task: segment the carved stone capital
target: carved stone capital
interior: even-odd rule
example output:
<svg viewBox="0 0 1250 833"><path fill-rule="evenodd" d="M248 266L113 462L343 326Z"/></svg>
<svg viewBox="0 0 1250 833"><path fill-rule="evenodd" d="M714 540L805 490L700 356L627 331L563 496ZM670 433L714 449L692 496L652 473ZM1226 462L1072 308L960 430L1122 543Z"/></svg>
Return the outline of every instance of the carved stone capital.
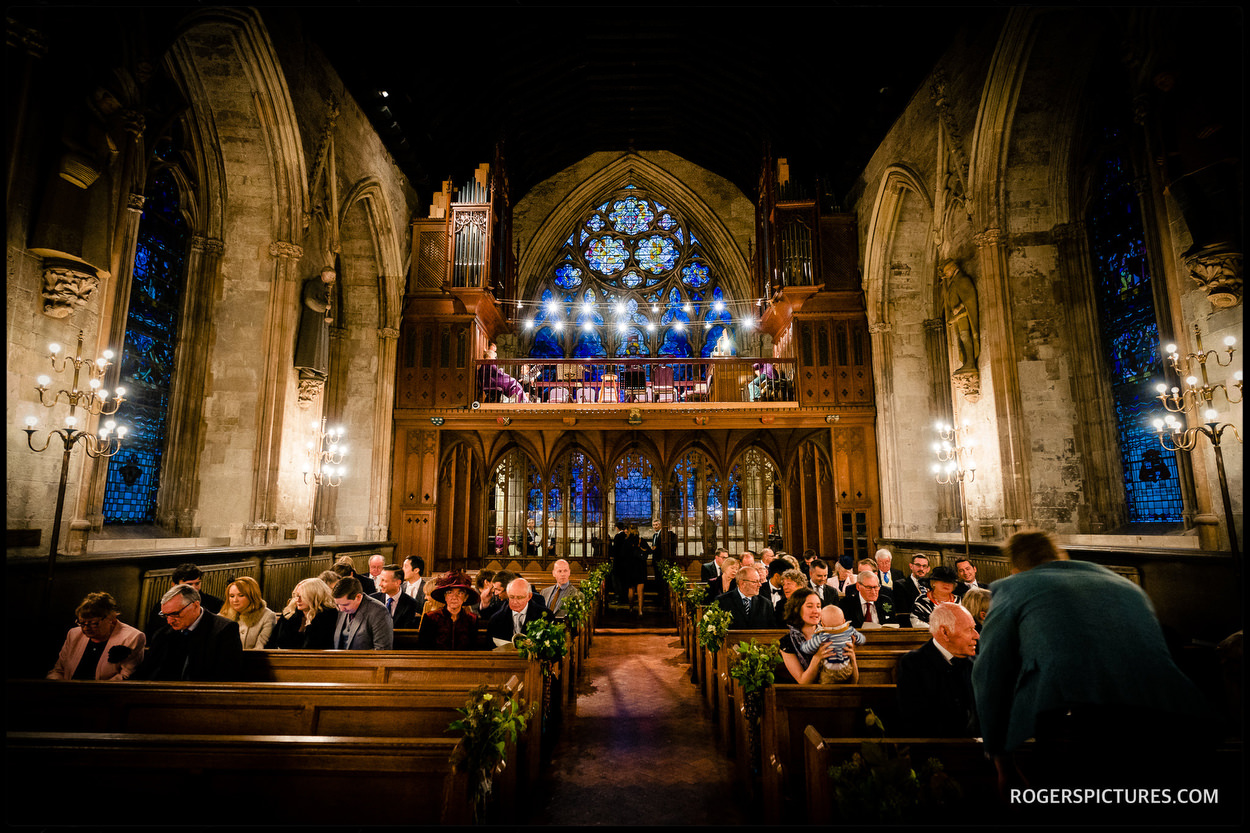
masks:
<svg viewBox="0 0 1250 833"><path fill-rule="evenodd" d="M378 337L385 340L397 340L399 336L399 330L392 328L378 328Z"/></svg>
<svg viewBox="0 0 1250 833"><path fill-rule="evenodd" d="M972 403L979 401L981 395L980 382L980 374L978 370L965 370L952 374L952 383L956 390L968 401Z"/></svg>
<svg viewBox="0 0 1250 833"><path fill-rule="evenodd" d="M320 396L325 384L325 380L321 378L301 376L299 380L298 401L298 407L304 410L308 409Z"/></svg>
<svg viewBox="0 0 1250 833"><path fill-rule="evenodd" d="M1065 241L1063 242L1079 239L1085 232L1084 222L1079 221L1056 224L1052 229L1052 235L1056 242Z"/></svg>
<svg viewBox="0 0 1250 833"><path fill-rule="evenodd" d="M1005 243L1006 237L1002 230L997 228L989 228L974 236L974 242L980 248L990 248Z"/></svg>
<svg viewBox="0 0 1250 833"><path fill-rule="evenodd" d="M130 193L127 198L126 210L142 213L146 200L144 195L136 193Z"/></svg>
<svg viewBox="0 0 1250 833"><path fill-rule="evenodd" d="M138 138L144 132L145 126L145 119L142 111L128 109L118 113L117 122L121 129L133 137Z"/></svg>
<svg viewBox="0 0 1250 833"><path fill-rule="evenodd" d="M224 253L224 243L219 239L200 236L194 236L191 241L191 247L193 251L219 256Z"/></svg>
<svg viewBox="0 0 1250 833"><path fill-rule="evenodd" d="M1212 305L1217 308L1228 308L1241 304L1243 291L1243 253L1237 252L1208 250L1199 252L1185 259L1185 264L1190 272L1190 277L1204 289Z"/></svg>
<svg viewBox="0 0 1250 833"><path fill-rule="evenodd" d="M269 251L270 256L278 259L285 258L297 260L303 257L304 251L302 247L292 243L279 241L270 244Z"/></svg>
<svg viewBox="0 0 1250 833"><path fill-rule="evenodd" d="M44 314L56 319L64 318L86 305L99 284L99 275L89 266L80 262L57 259L46 259L43 264L43 282Z"/></svg>
<svg viewBox="0 0 1250 833"><path fill-rule="evenodd" d="M873 334L890 332L892 328L891 324L887 322L874 322L869 324L868 330L870 334Z"/></svg>
<svg viewBox="0 0 1250 833"><path fill-rule="evenodd" d="M944 332L946 324L945 319L941 318L932 318L923 320L922 325L923 329L927 332Z"/></svg>

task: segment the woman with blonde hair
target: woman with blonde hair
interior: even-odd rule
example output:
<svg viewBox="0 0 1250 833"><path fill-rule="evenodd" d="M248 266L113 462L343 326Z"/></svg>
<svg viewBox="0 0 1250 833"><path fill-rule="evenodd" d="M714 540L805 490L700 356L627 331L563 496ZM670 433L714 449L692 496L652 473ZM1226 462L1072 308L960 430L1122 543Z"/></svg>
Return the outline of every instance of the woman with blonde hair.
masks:
<svg viewBox="0 0 1250 833"><path fill-rule="evenodd" d="M992 595L990 590L983 588L972 588L967 591L960 602L972 615L976 629L980 633L984 621L989 611Z"/></svg>
<svg viewBox="0 0 1250 833"><path fill-rule="evenodd" d="M726 557L721 564L721 575L709 581L709 592L706 598L709 603L719 597L736 589L736 577L741 567L741 562L733 557Z"/></svg>
<svg viewBox="0 0 1250 833"><path fill-rule="evenodd" d="M268 643L276 621L276 614L266 606L258 582L250 576L240 576L231 581L227 588L227 599L221 611L222 616L239 624L240 637L245 650L262 649Z"/></svg>
<svg viewBox="0 0 1250 833"><path fill-rule="evenodd" d="M337 611L330 586L320 578L309 578L300 582L293 591L290 599L277 621L268 646L285 649L329 649L333 647L333 635L337 620Z"/></svg>

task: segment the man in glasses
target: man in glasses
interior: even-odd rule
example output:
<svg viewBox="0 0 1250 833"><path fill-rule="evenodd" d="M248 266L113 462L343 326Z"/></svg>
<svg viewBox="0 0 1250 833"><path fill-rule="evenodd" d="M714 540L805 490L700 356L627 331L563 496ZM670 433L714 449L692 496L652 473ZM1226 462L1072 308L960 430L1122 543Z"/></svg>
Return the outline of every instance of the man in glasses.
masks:
<svg viewBox="0 0 1250 833"><path fill-rule="evenodd" d="M721 595L715 602L731 615L730 629L764 629L778 627L775 617L773 605L759 595L761 584L761 571L756 564L741 567L735 579L737 587Z"/></svg>
<svg viewBox="0 0 1250 833"><path fill-rule="evenodd" d="M156 631L144 661L135 674L136 679L157 680L230 681L241 679L242 645L237 624L204 608L200 593L188 584L176 584L160 599L159 614L165 624Z"/></svg>
<svg viewBox="0 0 1250 833"><path fill-rule="evenodd" d="M212 613L220 613L224 605L222 599L204 591L202 587L203 572L195 563L184 563L175 568L171 576L172 585L187 584L200 594L200 602L202 607ZM145 632L150 642L160 628L164 625L164 621L157 613L153 613L146 627Z"/></svg>

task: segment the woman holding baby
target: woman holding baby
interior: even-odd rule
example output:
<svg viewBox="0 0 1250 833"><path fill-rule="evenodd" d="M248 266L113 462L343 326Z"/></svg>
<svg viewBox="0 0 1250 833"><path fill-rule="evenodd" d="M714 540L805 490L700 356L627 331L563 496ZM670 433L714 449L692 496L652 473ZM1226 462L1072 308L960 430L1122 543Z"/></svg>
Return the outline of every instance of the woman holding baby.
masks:
<svg viewBox="0 0 1250 833"><path fill-rule="evenodd" d="M789 630L779 643L786 669L797 684L828 683L858 683L858 666L855 658L854 645L866 641L863 636L846 622L841 610L835 606L822 607L819 596L807 588L796 589L785 603L784 620Z"/></svg>

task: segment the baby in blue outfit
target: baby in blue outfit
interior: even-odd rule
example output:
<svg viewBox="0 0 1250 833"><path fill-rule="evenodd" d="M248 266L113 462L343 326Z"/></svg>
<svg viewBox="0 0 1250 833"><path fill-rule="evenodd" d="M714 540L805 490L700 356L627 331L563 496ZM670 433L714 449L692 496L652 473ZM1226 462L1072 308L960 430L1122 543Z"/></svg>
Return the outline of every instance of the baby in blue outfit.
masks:
<svg viewBox="0 0 1250 833"><path fill-rule="evenodd" d="M824 662L820 672L819 683L824 684L842 683L852 678L855 670L850 656L843 649L850 644L865 644L866 637L847 622L844 613L836 606L823 607L821 615L821 626L812 637L804 642L799 649L805 659L810 661L824 643L834 643L835 651Z"/></svg>

